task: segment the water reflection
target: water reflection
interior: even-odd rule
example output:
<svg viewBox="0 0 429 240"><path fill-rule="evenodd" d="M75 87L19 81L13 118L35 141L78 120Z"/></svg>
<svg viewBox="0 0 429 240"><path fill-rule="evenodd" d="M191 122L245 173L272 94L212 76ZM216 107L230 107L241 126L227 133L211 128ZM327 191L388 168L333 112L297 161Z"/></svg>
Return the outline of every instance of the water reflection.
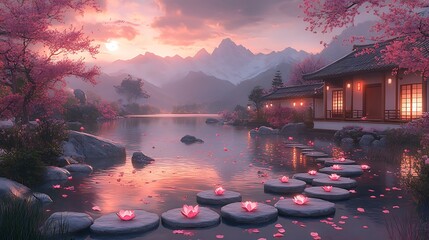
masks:
<svg viewBox="0 0 429 240"><path fill-rule="evenodd" d="M319 168L313 159L304 157L299 149L284 147L287 139L278 136L250 137L246 128L205 124L205 118L137 118L102 123L95 133L126 145L128 158L120 160L106 159L92 161L95 169L91 177L74 178L59 189L46 188L41 191L48 193L54 199L54 203L48 209L52 211L70 211L89 212L94 218L121 209L142 209L160 214L170 209L180 207L184 204L196 204L195 196L199 191L213 189L220 184L226 189L240 192L245 200L274 203L281 197L277 194L263 193L263 182L269 179ZM333 217L336 224L340 226L341 216L349 216L341 231L321 223L319 219L279 218L276 223L282 224L287 231L286 235L294 239L309 239L310 232L319 232L323 239L345 239L355 235L362 239L388 239L385 230L385 216L380 212L387 207L392 214L416 211L410 199L403 191L390 190L394 187L400 187L397 173L400 168L406 170L414 160L409 155L399 155L403 161L399 162L380 161L380 158L368 158L363 152L355 152L353 158L363 163L370 164L372 169L357 179L359 183L358 187L350 200L336 203L337 211ZM171 230L161 226L156 231L146 234L135 235L135 239L214 239L217 234L224 234L226 239L246 239L271 238L275 229L273 224L258 227L261 233L253 234L243 231L249 226L236 226L223 223L215 228L192 231L196 235L192 237L173 235ZM332 134L317 134L305 136L297 136L294 140L304 143L313 142L316 149L330 153L339 158L345 154L331 143ZM156 161L141 167L132 164L130 157L134 151L141 151ZM180 142L180 138L187 134L193 135L204 140L203 144L186 145ZM367 212L354 219L357 207L364 207ZM101 208L102 212L96 212L91 209L96 205ZM295 220L302 222L306 227L291 223ZM76 187L73 191L63 189L70 186ZM94 238L85 234L82 238L89 239ZM391 209L398 204L401 209ZM370 228L362 230L364 224ZM220 207L212 207L219 212Z"/></svg>

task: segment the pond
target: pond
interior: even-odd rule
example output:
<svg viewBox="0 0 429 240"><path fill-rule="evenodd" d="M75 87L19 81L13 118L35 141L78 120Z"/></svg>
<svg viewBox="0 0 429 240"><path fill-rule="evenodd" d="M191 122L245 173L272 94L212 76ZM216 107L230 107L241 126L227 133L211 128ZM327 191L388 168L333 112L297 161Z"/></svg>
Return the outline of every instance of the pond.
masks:
<svg viewBox="0 0 429 240"><path fill-rule="evenodd" d="M312 158L306 158L301 155L299 149L285 147L288 137L277 136L251 137L247 128L222 125L207 125L204 120L209 116L200 115L179 117L171 116L136 117L101 123L92 133L125 144L128 157L124 160L100 159L91 162L94 166L94 172L88 177L76 177L62 185L62 189L54 189L47 187L40 190L51 196L55 202L46 209L51 212L62 211L86 212L95 218L122 209L141 209L161 215L165 211L188 204L196 205L196 194L201 191L213 189L220 185L229 190L240 192L244 201L248 200L261 202L274 205L282 195L276 194L264 193L263 182L269 179L320 168ZM179 234L161 224L157 229L147 233L120 237L101 237L86 233L79 234L78 239L255 239L271 239L278 230L275 225L280 223L286 231L284 239L312 239L310 232L317 232L322 239L389 239L386 227L390 222L402 225L410 225L410 216L418 212L411 198L400 185L401 167L406 170L412 158L398 149L395 154L399 161L387 161L369 158L361 151L354 151L351 156L361 164L369 164L373 168L357 179L358 186L352 194L350 200L336 202L336 213L328 218L311 218L279 217L276 221L263 225L236 225L223 222L215 227L204 229L189 229ZM337 155L341 152L332 142L333 132L327 132L295 137L294 141L302 143L313 142L316 149ZM134 151L140 151L157 160L153 163L139 168L132 165L130 157ZM186 145L180 142L180 138L187 134L193 135L204 140L203 144ZM219 213L221 207L209 207ZM365 208L365 213L358 212L356 208ZM99 206L101 211L91 210L95 206ZM285 195L286 198L294 195Z"/></svg>

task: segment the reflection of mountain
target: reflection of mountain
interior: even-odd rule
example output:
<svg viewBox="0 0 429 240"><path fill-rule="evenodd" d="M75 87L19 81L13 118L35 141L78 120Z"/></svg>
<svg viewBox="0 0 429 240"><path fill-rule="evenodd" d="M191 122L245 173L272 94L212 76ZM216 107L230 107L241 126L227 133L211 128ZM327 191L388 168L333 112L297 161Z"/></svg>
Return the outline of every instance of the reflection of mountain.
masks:
<svg viewBox="0 0 429 240"><path fill-rule="evenodd" d="M207 75L226 80L236 84L244 80L252 78L282 63L289 63L301 60L309 54L302 51L297 51L291 48L287 48L279 52L272 52L268 54L254 54L249 50L241 45L237 45L230 39L224 39L216 49L210 54L205 49L201 49L194 57L183 58L179 56L169 57L161 57L151 53L141 54L129 60L118 60L112 63L104 65L103 71L112 74L125 73L140 77L158 86L171 82L176 81L186 76L191 72L201 72Z"/></svg>

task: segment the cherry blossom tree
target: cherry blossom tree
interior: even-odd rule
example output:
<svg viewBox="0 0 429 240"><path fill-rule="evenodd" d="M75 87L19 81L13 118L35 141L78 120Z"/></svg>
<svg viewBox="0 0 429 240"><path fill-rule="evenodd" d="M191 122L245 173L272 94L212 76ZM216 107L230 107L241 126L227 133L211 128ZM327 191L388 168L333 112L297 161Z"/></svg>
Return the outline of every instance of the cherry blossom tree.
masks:
<svg viewBox="0 0 429 240"><path fill-rule="evenodd" d="M313 72L319 69L325 65L325 61L321 58L318 56L314 55L310 55L310 56L301 61L294 64L289 74L289 78L288 85L300 85L304 84L304 82L302 76L309 73ZM307 81L306 81L305 83L311 83Z"/></svg>
<svg viewBox="0 0 429 240"><path fill-rule="evenodd" d="M72 75L95 84L95 77L99 72L97 67L85 67L85 59L81 54L87 54L93 57L98 53L98 46L93 45L92 40L83 34L82 29L67 25L65 21L66 13L81 14L89 8L97 10L96 0L1 0L0 6L0 118L9 118L14 117L17 122L26 123L31 115L38 114L48 115L61 108L65 100L63 89L65 85L64 77Z"/></svg>
<svg viewBox="0 0 429 240"><path fill-rule="evenodd" d="M377 42L389 41L382 50L382 57L379 61L386 64L393 64L397 65L399 69L405 69L405 73L420 73L425 80L429 75L429 2L426 0L321 0L303 0L302 6L305 16L304 20L309 23L308 30L317 33L319 30L323 33L331 32L332 30L349 26L355 23L356 17L362 14L372 14L378 17L378 21L372 26L372 30L378 33L370 39L365 39L360 36L355 36L354 40L371 40ZM375 51L368 48L362 51Z"/></svg>

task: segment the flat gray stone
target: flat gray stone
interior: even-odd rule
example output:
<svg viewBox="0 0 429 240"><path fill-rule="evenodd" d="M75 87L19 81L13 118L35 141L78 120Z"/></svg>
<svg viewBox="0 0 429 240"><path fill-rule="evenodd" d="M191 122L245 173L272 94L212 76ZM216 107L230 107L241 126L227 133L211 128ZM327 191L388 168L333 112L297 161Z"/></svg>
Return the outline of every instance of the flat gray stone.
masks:
<svg viewBox="0 0 429 240"><path fill-rule="evenodd" d="M292 199L284 199L279 201L274 205L278 210L279 214L284 216L307 217L317 217L329 215L335 213L335 204L327 201L315 198L309 198L309 202L304 205L298 205L294 203Z"/></svg>
<svg viewBox="0 0 429 240"><path fill-rule="evenodd" d="M285 147L290 148L294 148L298 146L303 146L307 147L307 146L302 144L296 143L289 143L285 145Z"/></svg>
<svg viewBox="0 0 429 240"><path fill-rule="evenodd" d="M343 177L354 177L359 176L363 174L363 170L357 165L341 165L342 169L338 170L332 169L332 167L325 167L321 169L318 170L323 173L330 174L334 173L339 175Z"/></svg>
<svg viewBox="0 0 429 240"><path fill-rule="evenodd" d="M307 188L304 190L304 194L308 196L308 197L317 198L330 201L334 201L345 200L349 198L351 193L347 190L341 188L335 187L334 186L330 192L325 192L321 186L316 187L311 187Z"/></svg>
<svg viewBox="0 0 429 240"><path fill-rule="evenodd" d="M330 157L317 157L319 158L315 158L315 161L318 163L324 163L326 161L332 160L336 158Z"/></svg>
<svg viewBox="0 0 429 240"><path fill-rule="evenodd" d="M69 176L71 176L70 172L67 170L66 169L53 166L47 166L46 168L45 177L45 181L52 181L63 180L67 180Z"/></svg>
<svg viewBox="0 0 429 240"><path fill-rule="evenodd" d="M46 194L37 192L33 192L33 196L38 200L44 205L52 203L54 201Z"/></svg>
<svg viewBox="0 0 429 240"><path fill-rule="evenodd" d="M324 162L324 165L327 166L331 166L336 164L339 165L352 165L356 164L356 161L348 159L341 160L337 159L333 159L335 158L329 160L325 160Z"/></svg>
<svg viewBox="0 0 429 240"><path fill-rule="evenodd" d="M302 152L313 152L316 150L312 148L304 148L299 150Z"/></svg>
<svg viewBox="0 0 429 240"><path fill-rule="evenodd" d="M241 207L241 201L236 203L232 203L225 206L221 208L221 213L222 217L226 219L236 223L251 224L259 224L268 222L277 218L278 212L276 208L270 205L259 203L256 210L252 212L248 212Z"/></svg>
<svg viewBox="0 0 429 240"><path fill-rule="evenodd" d="M306 182L307 184L311 184L313 180L313 179L317 178L321 178L328 177L328 175L323 173L317 172L316 175L311 175L307 173L298 173L293 175L293 178Z"/></svg>
<svg viewBox="0 0 429 240"><path fill-rule="evenodd" d="M301 154L305 155L307 157L319 158L322 157L328 157L329 155L323 152L305 152Z"/></svg>
<svg viewBox="0 0 429 240"><path fill-rule="evenodd" d="M208 191L203 191L198 193L197 196L197 202L201 204L216 205L224 205L235 202L241 202L242 198L241 194L237 192L231 191L226 190L223 195L216 195L213 190L206 190Z"/></svg>
<svg viewBox="0 0 429 240"><path fill-rule="evenodd" d="M175 229L186 228L201 228L214 226L220 224L220 218L219 214L208 208L203 207L199 207L200 213L194 218L189 219L185 217L181 212L182 208L173 209L163 213L161 217L163 224L167 226Z"/></svg>
<svg viewBox="0 0 429 240"><path fill-rule="evenodd" d="M92 166L91 166L87 164L72 164L64 167L64 169L68 170L70 172L83 173L88 174L92 173L93 169Z"/></svg>
<svg viewBox="0 0 429 240"><path fill-rule="evenodd" d="M268 192L277 193L300 193L305 189L306 183L306 182L299 180L295 179L291 179L286 183L281 182L279 179L269 179L271 180L267 180L264 184L264 191Z"/></svg>
<svg viewBox="0 0 429 240"><path fill-rule="evenodd" d="M310 147L306 145L301 144L303 145L299 145L294 148L302 149L306 149Z"/></svg>
<svg viewBox="0 0 429 240"><path fill-rule="evenodd" d="M353 188L357 186L357 182L353 179L348 178L344 177L341 177L339 180L335 181L332 180L327 177L325 178L319 178L313 179L312 185L315 186L331 186L340 188L349 189Z"/></svg>
<svg viewBox="0 0 429 240"><path fill-rule="evenodd" d="M156 214L148 212L141 210L135 210L136 217L129 221L123 221L119 219L116 213L112 213L102 216L94 221L94 224L90 227L91 231L97 234L109 234L114 235L125 234L140 233L149 231L154 229L159 226L159 216Z"/></svg>
<svg viewBox="0 0 429 240"><path fill-rule="evenodd" d="M48 218L42 228L44 233L49 235L54 234L58 234L58 231L64 231L67 233L73 233L77 232L82 231L90 227L94 222L92 217L85 213L73 212L55 212Z"/></svg>

